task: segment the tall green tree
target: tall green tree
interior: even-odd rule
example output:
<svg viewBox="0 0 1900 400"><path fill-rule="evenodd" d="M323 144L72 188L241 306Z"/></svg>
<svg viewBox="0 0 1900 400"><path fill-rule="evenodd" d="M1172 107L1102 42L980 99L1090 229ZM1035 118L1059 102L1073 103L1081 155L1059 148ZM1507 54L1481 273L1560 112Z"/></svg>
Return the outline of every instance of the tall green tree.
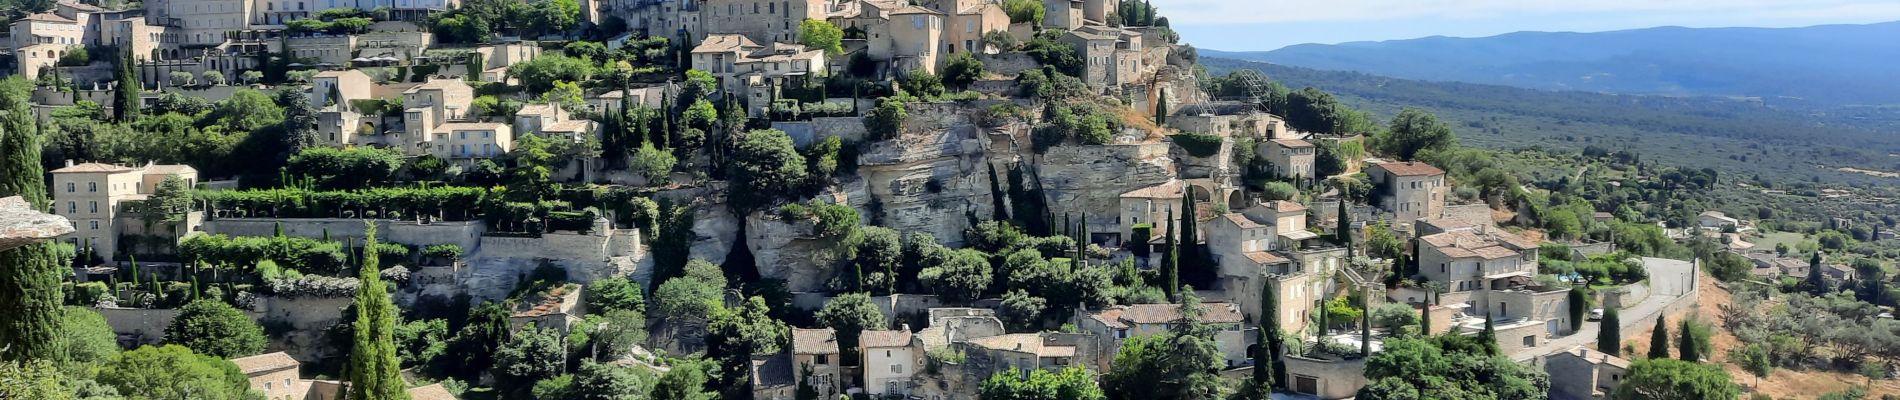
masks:
<svg viewBox="0 0 1900 400"><path fill-rule="evenodd" d="M1571 326L1571 331L1574 332L1581 329L1586 320L1586 314L1590 305L1586 296L1583 292L1583 288L1573 288L1567 295L1568 311L1568 315Z"/></svg>
<svg viewBox="0 0 1900 400"><path fill-rule="evenodd" d="M1703 364L1665 358L1639 360L1634 362L1624 380L1610 398L1620 400L1680 400L1703 399L1732 399L1740 397L1740 390L1729 375L1719 365Z"/></svg>
<svg viewBox="0 0 1900 400"><path fill-rule="evenodd" d="M1281 372L1284 368L1281 356L1285 350L1283 331L1281 327L1279 301L1275 283L1263 279L1261 286L1261 320L1257 335L1260 337L1257 343L1265 343L1259 347L1255 356L1255 369L1252 378L1257 386L1265 388L1281 388Z"/></svg>
<svg viewBox="0 0 1900 400"><path fill-rule="evenodd" d="M841 295L830 300L815 316L820 325L832 328L837 332L840 348L844 350L846 359L854 359L859 338L862 332L867 329L881 329L888 325L884 316L872 303L868 294L860 292Z"/></svg>
<svg viewBox="0 0 1900 400"><path fill-rule="evenodd" d="M1167 210L1168 222L1164 239L1167 250L1162 261L1161 272L1163 276L1162 282L1166 285L1162 288L1169 299L1174 297L1175 291L1179 286L1179 273L1178 264L1179 252L1175 229L1177 224L1174 218L1173 210Z"/></svg>
<svg viewBox="0 0 1900 400"><path fill-rule="evenodd" d="M113 110L115 121L127 124L138 117L140 101L139 96L140 81L133 72L136 67L134 56L129 48L121 52L121 56L116 66L118 82L114 84L114 91L116 103Z"/></svg>
<svg viewBox="0 0 1900 400"><path fill-rule="evenodd" d="M166 345L161 347L147 346L122 353L99 367L97 382L116 388L119 395L129 399L253 400L264 400L263 394L251 390L249 381L233 362L211 356L196 354L181 345Z"/></svg>
<svg viewBox="0 0 1900 400"><path fill-rule="evenodd" d="M1432 399L1546 399L1550 384L1548 376L1540 369L1520 365L1501 355L1488 354L1476 337L1457 335L1436 336L1395 338L1384 342L1384 350L1367 359L1364 373L1369 383L1358 391L1356 398L1364 400Z"/></svg>
<svg viewBox="0 0 1900 400"><path fill-rule="evenodd" d="M1605 309L1605 315L1600 323L1600 327L1597 339L1597 350L1613 356L1620 356L1621 352L1620 320L1616 307L1610 307Z"/></svg>
<svg viewBox="0 0 1900 400"><path fill-rule="evenodd" d="M1665 316L1658 315L1653 331L1650 346L1647 355L1648 358L1669 358L1669 338L1667 326L1665 320Z"/></svg>
<svg viewBox="0 0 1900 400"><path fill-rule="evenodd" d="M1831 291L1822 270L1824 268L1823 263L1823 256L1821 251L1816 250L1811 257L1809 270L1803 284L1811 295L1818 297L1824 296Z"/></svg>
<svg viewBox="0 0 1900 400"><path fill-rule="evenodd" d="M1702 358L1712 352L1711 334L1711 326L1692 317L1681 319L1679 325L1678 358L1690 362L1701 362Z"/></svg>
<svg viewBox="0 0 1900 400"><path fill-rule="evenodd" d="M1115 367L1102 377L1102 386L1109 399L1121 400L1152 399L1209 399L1221 397L1225 385L1217 373L1224 364L1214 341L1203 332L1185 332L1177 330L1161 334L1127 339L1112 361Z"/></svg>
<svg viewBox="0 0 1900 400"><path fill-rule="evenodd" d="M261 353L265 348L267 340L261 327L241 311L220 301L212 300L198 300L185 305L166 328L166 342L185 346L197 353L228 359L249 356Z"/></svg>
<svg viewBox="0 0 1900 400"><path fill-rule="evenodd" d="M1421 150L1448 149L1456 146L1456 138L1451 128L1437 119L1435 115L1419 109L1406 108L1393 118L1387 130L1377 135L1374 142L1378 148L1387 154L1403 160L1413 160Z"/></svg>
<svg viewBox="0 0 1900 400"><path fill-rule="evenodd" d="M364 251L359 271L357 292L353 303L357 311L356 319L352 324L354 339L345 373L348 384L348 400L408 400L407 385L401 377L401 368L395 345L396 310L385 284L380 277L378 251ZM375 223L366 223L364 249L373 249L378 243Z"/></svg>
<svg viewBox="0 0 1900 400"><path fill-rule="evenodd" d="M1166 89L1162 89L1156 99L1156 103L1154 111L1154 119L1158 125L1165 125L1169 114L1168 94Z"/></svg>
<svg viewBox="0 0 1900 400"><path fill-rule="evenodd" d="M1030 371L1026 374L1013 368L1006 371L999 371L983 382L979 390L979 400L1103 400L1108 397L1096 383L1093 374L1086 369L1079 366L1072 366L1057 372L1041 369Z"/></svg>
<svg viewBox="0 0 1900 400"><path fill-rule="evenodd" d="M62 296L59 284L62 276L69 274L67 260L57 252L52 243L38 243L0 252L0 316L0 343L6 343L7 350L0 351L0 360L52 359L59 356L55 336L59 335ZM41 159L42 140L30 102L31 83L18 76L0 81L0 197L20 196L36 210L48 210L49 202Z"/></svg>

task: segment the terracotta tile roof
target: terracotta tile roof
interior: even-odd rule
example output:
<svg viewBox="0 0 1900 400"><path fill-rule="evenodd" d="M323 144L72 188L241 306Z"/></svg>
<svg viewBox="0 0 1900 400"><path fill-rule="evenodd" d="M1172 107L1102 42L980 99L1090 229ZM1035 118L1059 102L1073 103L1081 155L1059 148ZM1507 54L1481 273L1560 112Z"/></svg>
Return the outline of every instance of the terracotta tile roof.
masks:
<svg viewBox="0 0 1900 400"><path fill-rule="evenodd" d="M582 133L588 131L591 126L591 121L583 120L566 120L547 125L541 128L544 133Z"/></svg>
<svg viewBox="0 0 1900 400"><path fill-rule="evenodd" d="M781 353L764 358L752 360L749 377L753 389L793 386L796 380L794 375L793 360L790 354Z"/></svg>
<svg viewBox="0 0 1900 400"><path fill-rule="evenodd" d="M516 116L522 116L524 115L531 116L553 115L558 110L554 104L543 104L537 103L524 105L516 112Z"/></svg>
<svg viewBox="0 0 1900 400"><path fill-rule="evenodd" d="M1586 348L1587 347L1579 346L1558 354L1566 354L1577 357L1592 364L1609 365L1625 369L1629 369L1630 365L1628 360L1622 358Z"/></svg>
<svg viewBox="0 0 1900 400"><path fill-rule="evenodd" d="M1290 262L1289 260L1269 252L1261 251L1243 253L1247 258L1258 264L1267 265L1280 264Z"/></svg>
<svg viewBox="0 0 1900 400"><path fill-rule="evenodd" d="M945 15L941 12L923 7L912 5L895 10L890 13L892 15L928 14L933 15Z"/></svg>
<svg viewBox="0 0 1900 400"><path fill-rule="evenodd" d="M237 365L241 372L247 375L298 367L300 363L286 353L281 351L267 354L231 359L231 362Z"/></svg>
<svg viewBox="0 0 1900 400"><path fill-rule="evenodd" d="M132 171L134 168L102 163L92 163L88 162L49 171L52 173L114 173Z"/></svg>
<svg viewBox="0 0 1900 400"><path fill-rule="evenodd" d="M1378 167L1396 176L1424 176L1441 175L1446 172L1434 166L1421 162L1413 162L1389 162L1377 164Z"/></svg>
<svg viewBox="0 0 1900 400"><path fill-rule="evenodd" d="M1112 327L1125 328L1138 324L1167 324L1182 320L1179 304L1137 304L1112 307L1093 314L1091 317ZM1204 311L1200 322L1209 323L1237 323L1243 321L1243 317L1237 305L1232 303L1203 303L1200 308Z"/></svg>
<svg viewBox="0 0 1900 400"><path fill-rule="evenodd" d="M53 22L70 23L75 23L75 21L59 15L51 13L37 13L26 16L20 20Z"/></svg>
<svg viewBox="0 0 1900 400"><path fill-rule="evenodd" d="M791 328L793 341L792 347L794 354L806 355L825 354L836 354L840 352L835 332L832 328L812 329Z"/></svg>
<svg viewBox="0 0 1900 400"><path fill-rule="evenodd" d="M1517 256L1523 252L1536 248L1536 243L1509 233L1501 232L1491 232L1483 233L1467 230L1461 230L1427 235L1419 239L1449 257L1458 258L1481 257L1485 259L1496 259Z"/></svg>
<svg viewBox="0 0 1900 400"><path fill-rule="evenodd" d="M1178 199L1184 196L1185 182L1178 180L1170 180L1170 181L1137 189L1122 193L1119 197L1124 198L1161 198Z"/></svg>
<svg viewBox="0 0 1900 400"><path fill-rule="evenodd" d="M457 400L455 396L440 384L439 383L412 388L406 391L411 400Z"/></svg>
<svg viewBox="0 0 1900 400"><path fill-rule="evenodd" d="M1299 139L1274 139L1270 141L1282 147L1291 148L1311 148L1316 146L1309 142Z"/></svg>
<svg viewBox="0 0 1900 400"><path fill-rule="evenodd" d="M987 349L1013 351L1034 354L1040 357L1074 357L1076 350L1074 346L1054 345L1046 345L1042 337L1038 334L1024 333L993 336L972 340L968 343Z"/></svg>
<svg viewBox="0 0 1900 400"><path fill-rule="evenodd" d="M901 347L906 347L910 345L912 338L911 332L896 330L866 330L861 333L859 341L861 347L870 348Z"/></svg>
<svg viewBox="0 0 1900 400"><path fill-rule="evenodd" d="M700 44L692 50L692 53L709 53L736 52L760 47L761 46L742 35L736 34L716 34L706 37Z"/></svg>
<svg viewBox="0 0 1900 400"><path fill-rule="evenodd" d="M1247 218L1244 214L1238 213L1230 213L1223 215L1223 217L1242 229L1248 229L1263 228L1266 226Z"/></svg>
<svg viewBox="0 0 1900 400"><path fill-rule="evenodd" d="M455 78L446 78L440 79L432 78L421 84L406 90L404 94L416 93L425 90L438 90L461 89L472 90L472 87L467 84L464 80Z"/></svg>
<svg viewBox="0 0 1900 400"><path fill-rule="evenodd" d="M508 125L500 122L452 122L440 124L436 129L440 131L447 131L451 132L459 130L497 130L508 127Z"/></svg>
<svg viewBox="0 0 1900 400"><path fill-rule="evenodd" d="M199 172L196 169L188 165L174 164L153 164L145 167L146 174L174 175Z"/></svg>
<svg viewBox="0 0 1900 400"><path fill-rule="evenodd" d="M1263 204L1278 213L1303 212L1307 210L1307 207L1299 203L1285 200L1277 200Z"/></svg>

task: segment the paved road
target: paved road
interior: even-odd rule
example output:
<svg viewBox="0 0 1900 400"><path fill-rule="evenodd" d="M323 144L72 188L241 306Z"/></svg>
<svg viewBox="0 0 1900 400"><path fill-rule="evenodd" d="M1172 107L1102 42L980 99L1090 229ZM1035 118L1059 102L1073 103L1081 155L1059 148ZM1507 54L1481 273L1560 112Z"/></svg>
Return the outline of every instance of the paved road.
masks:
<svg viewBox="0 0 1900 400"><path fill-rule="evenodd" d="M1645 257L1641 259L1649 275L1651 294L1644 301L1622 310L1618 315L1624 328L1654 323L1654 319L1665 307L1690 290L1695 283L1694 268L1691 262L1677 260ZM1522 350L1512 354L1512 359L1522 363L1556 351L1566 350L1579 345L1594 346L1601 324L1596 322L1587 322L1584 326L1572 335L1556 338L1541 346Z"/></svg>

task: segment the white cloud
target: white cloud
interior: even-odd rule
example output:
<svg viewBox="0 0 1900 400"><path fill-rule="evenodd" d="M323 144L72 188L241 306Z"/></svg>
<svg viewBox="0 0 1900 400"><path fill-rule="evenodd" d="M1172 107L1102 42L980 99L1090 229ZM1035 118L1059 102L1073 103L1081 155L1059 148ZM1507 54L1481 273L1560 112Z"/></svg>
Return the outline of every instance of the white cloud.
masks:
<svg viewBox="0 0 1900 400"><path fill-rule="evenodd" d="M1680 13L1746 15L1773 20L1851 18L1859 20L1869 18L1900 18L1900 4L1890 0L1320 0L1150 0L1173 22L1179 24L1237 24L1370 21L1416 19L1467 19L1506 18L1523 15L1554 15L1596 13Z"/></svg>

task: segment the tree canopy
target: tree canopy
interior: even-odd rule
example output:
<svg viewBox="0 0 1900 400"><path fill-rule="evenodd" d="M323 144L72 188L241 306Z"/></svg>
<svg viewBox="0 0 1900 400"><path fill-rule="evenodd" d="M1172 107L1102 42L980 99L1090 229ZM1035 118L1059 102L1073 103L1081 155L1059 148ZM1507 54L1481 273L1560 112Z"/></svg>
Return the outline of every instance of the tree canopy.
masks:
<svg viewBox="0 0 1900 400"><path fill-rule="evenodd" d="M159 347L147 346L122 353L100 367L98 381L117 389L119 393L127 398L160 399L250 400L263 400L265 396L251 390L248 378L232 362L216 357L193 353L190 349L175 344Z"/></svg>
<svg viewBox="0 0 1900 400"><path fill-rule="evenodd" d="M1512 362L1508 357L1488 354L1487 346L1471 337L1448 335L1441 336L1392 338L1385 341L1383 351L1374 354L1367 360L1365 374L1370 383L1358 392L1358 398L1372 400L1441 398L1474 399L1546 399L1550 385L1549 378L1541 369L1534 369Z"/></svg>
<svg viewBox="0 0 1900 400"><path fill-rule="evenodd" d="M1611 398L1622 400L1680 400L1703 399L1731 399L1740 396L1740 389L1719 364L1704 364L1665 358L1637 360L1632 364L1628 373Z"/></svg>
<svg viewBox="0 0 1900 400"><path fill-rule="evenodd" d="M220 301L212 300L197 300L181 308L178 315L172 319L166 330L166 342L183 346L197 353L222 358L244 357L261 353L265 348L267 340L261 327L243 312Z"/></svg>

